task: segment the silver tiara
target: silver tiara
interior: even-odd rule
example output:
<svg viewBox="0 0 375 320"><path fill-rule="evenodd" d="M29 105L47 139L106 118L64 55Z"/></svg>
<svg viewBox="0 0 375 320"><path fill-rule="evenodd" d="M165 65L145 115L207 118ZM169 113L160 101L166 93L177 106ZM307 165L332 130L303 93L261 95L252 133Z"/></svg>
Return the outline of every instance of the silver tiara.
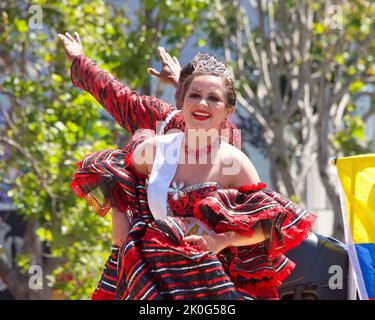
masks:
<svg viewBox="0 0 375 320"><path fill-rule="evenodd" d="M229 69L226 67L224 63L218 60L213 56L207 55L209 54L204 54L198 53L194 58L192 62L192 64L194 68L193 74L198 73L211 73L225 78L231 81L232 81L231 77L231 73Z"/></svg>

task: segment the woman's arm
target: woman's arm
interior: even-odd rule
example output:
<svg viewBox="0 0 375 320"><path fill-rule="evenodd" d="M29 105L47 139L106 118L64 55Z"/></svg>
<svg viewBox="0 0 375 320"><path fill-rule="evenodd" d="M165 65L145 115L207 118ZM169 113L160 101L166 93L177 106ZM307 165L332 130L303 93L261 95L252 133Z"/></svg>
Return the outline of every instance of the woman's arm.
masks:
<svg viewBox="0 0 375 320"><path fill-rule="evenodd" d="M240 234L234 231L230 231L213 235L204 235L200 236L196 235L189 235L183 239L188 243L194 245L199 249L208 251L209 250L215 252L216 254L228 247L235 246L233 247L251 245L265 241L267 238L263 230L261 223L257 223L254 228L254 232L252 236L247 237Z"/></svg>
<svg viewBox="0 0 375 320"><path fill-rule="evenodd" d="M136 146L131 156L131 163L137 173L143 175L147 176L151 172L156 152L156 136L148 138Z"/></svg>
<svg viewBox="0 0 375 320"><path fill-rule="evenodd" d="M218 234L217 237L216 241L220 243L223 248L223 249L230 246L244 246L251 245L262 242L267 239L266 238L266 237L261 224L259 221L254 227L254 232L252 236L248 237L241 235L235 231L231 231L223 233Z"/></svg>
<svg viewBox="0 0 375 320"><path fill-rule="evenodd" d="M184 240L191 244L195 245L202 250L210 250L217 253L229 246L242 246L251 245L262 242L268 238L268 231L264 229L262 222L257 222L253 228L254 232L251 237L244 236L234 231L230 231L216 234L212 236L208 235L199 236L193 235L185 237ZM228 177L229 185L234 188L249 185L253 185L260 182L259 176L254 166L248 157L243 152L231 146L225 151L224 158L225 156L224 162L231 166L230 170L233 174Z"/></svg>
<svg viewBox="0 0 375 320"><path fill-rule="evenodd" d="M116 208L112 208L112 239L114 244L118 246L122 246L122 245L125 241L128 235L129 229L129 222L124 213L123 213Z"/></svg>
<svg viewBox="0 0 375 320"><path fill-rule="evenodd" d="M118 124L127 130L132 134L139 128L146 128L155 130L157 121L162 121L170 111L172 106L164 102L153 97L145 96L139 96L137 92L133 91L107 72L99 68L94 62L84 55L83 48L78 34L76 32L74 37L67 33L65 35L59 34L59 38L63 42L66 56L71 63L71 77L73 85L90 93L114 118ZM163 80L165 76L164 72L159 78Z"/></svg>

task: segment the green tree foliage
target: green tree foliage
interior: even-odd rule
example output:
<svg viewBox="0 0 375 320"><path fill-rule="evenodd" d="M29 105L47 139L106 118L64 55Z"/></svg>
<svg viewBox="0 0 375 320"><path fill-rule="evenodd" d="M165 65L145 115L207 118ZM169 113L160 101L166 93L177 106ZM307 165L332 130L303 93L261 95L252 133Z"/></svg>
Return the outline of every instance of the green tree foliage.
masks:
<svg viewBox="0 0 375 320"><path fill-rule="evenodd" d="M335 181L330 172L328 158L356 153L364 153L368 151L368 146L364 136L364 120L375 112L374 106L365 112L359 112L359 98L364 95L374 96L374 71L375 35L374 23L375 5L369 1L364 0L348 1L319 1L297 0L279 1L269 0L239 1L221 1L217 0L205 29L212 46L223 49L223 54L233 70L235 77L239 103L261 130L259 136L265 143L270 161L270 172L273 188L289 195L296 195L301 199L305 191L305 179L313 164L317 164L323 184L335 210L336 218L335 236L342 237L340 210Z"/></svg>
<svg viewBox="0 0 375 320"><path fill-rule="evenodd" d="M208 1L139 1L136 5L128 0L116 6L101 0L85 1L33 1L27 4L22 1L6 0L0 7L0 109L4 123L1 127L0 150L2 159L0 166L2 183L11 184L12 188L9 195L27 224L25 239L21 254L17 258L18 268L11 268L0 258L0 276L15 297L21 299L49 298L53 287L71 299L89 298L99 278L111 245L111 228L110 217L99 218L89 211L85 201L76 197L70 188L71 177L77 161L90 152L107 148L116 148L115 142L118 137L126 140L123 130L98 111L98 104L92 97L73 88L70 79L69 66L65 59L63 49L57 38L57 33L78 31L83 42L85 53L102 67L136 89L142 88L145 93L150 93L149 80L146 71L158 46L169 45L181 48L192 33L196 24ZM43 290L35 291L28 289L28 270L31 265L40 265L45 275ZM38 5L43 14L41 29L35 28L35 11L28 11L33 4ZM12 168L18 173L16 179L12 181L9 173Z"/></svg>
<svg viewBox="0 0 375 320"><path fill-rule="evenodd" d="M116 48L116 50L107 50L106 57L113 63L114 71L122 78L128 78L130 86L139 88L143 94L151 94L151 86L150 79L145 71L145 66L149 66L155 56L155 50L158 44L164 46L171 48L170 52L174 55L178 56L180 52L192 34L203 22L206 19L205 12L212 0L193 0L175 1L167 0L163 1L153 0L143 0L134 5L134 1L126 1L120 6L111 6L114 17L113 24L117 26L118 30L115 35L113 27L109 27L108 31L113 34L111 38L110 47ZM111 26L108 20L106 25Z"/></svg>

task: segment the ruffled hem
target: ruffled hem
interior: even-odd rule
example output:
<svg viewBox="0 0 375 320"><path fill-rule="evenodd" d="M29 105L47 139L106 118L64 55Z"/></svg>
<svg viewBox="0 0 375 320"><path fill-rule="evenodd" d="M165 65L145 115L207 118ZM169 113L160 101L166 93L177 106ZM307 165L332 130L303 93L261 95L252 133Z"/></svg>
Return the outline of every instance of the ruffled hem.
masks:
<svg viewBox="0 0 375 320"><path fill-rule="evenodd" d="M131 141L124 150L106 150L90 154L76 164L78 168L73 175L73 179L71 187L75 194L82 198L85 198L89 206L94 212L100 216L105 216L112 206L118 208L121 212L125 212L136 207L136 186L140 180L147 178L147 175L137 172L132 163L131 158L137 145L155 134L154 130L144 129L134 133ZM103 192L95 192L99 187Z"/></svg>
<svg viewBox="0 0 375 320"><path fill-rule="evenodd" d="M251 272L251 273L244 269L240 270L232 264L229 265L229 268L231 276L238 279L253 280L262 281L253 283L254 286L263 287L276 286L280 286L285 278L287 278L295 268L295 263L284 256L280 259L288 259L285 265L280 271L276 271L273 267L271 270L262 270L255 272ZM271 260L270 262L271 266L272 264Z"/></svg>
<svg viewBox="0 0 375 320"><path fill-rule="evenodd" d="M216 195L197 202L194 206L193 210L194 216L211 226L215 232L219 232L235 231L244 236L252 236L254 231L253 228L257 222L264 220L274 220L278 223L273 223L273 233L271 230L271 238L265 241L271 259L278 256L295 247L302 241L308 237L311 228L316 218L316 216L309 212L304 213L302 217L299 217L298 213L287 208L262 191L265 186L262 182L255 185L251 185L238 188L238 193L234 195L230 190L224 190L218 191ZM283 241L274 241L276 236L281 237ZM246 190L243 194L239 190Z"/></svg>
<svg viewBox="0 0 375 320"><path fill-rule="evenodd" d="M220 190L216 194L197 203L194 208L194 215L212 227L215 232L235 231L244 236L251 237L254 232L253 228L257 222L264 220L272 220L271 237L263 242L249 246L257 250L250 253L240 254L238 248L231 248L231 259L227 263L229 272L234 279L244 279L250 281L249 287L258 296L260 291L268 292L272 296L276 287L280 286L285 278L289 276L295 267L294 263L284 256L284 253L297 246L308 237L316 216L293 203L288 199L272 191L263 192L266 186L263 182L255 185L242 186L236 189ZM246 265L246 261L263 255L267 256L254 261L257 265L257 270Z"/></svg>
<svg viewBox="0 0 375 320"><path fill-rule="evenodd" d="M243 193L251 191L256 191L261 190L267 188L267 185L264 183L262 182L258 182L260 183L250 185L246 185L234 188L236 189L240 192Z"/></svg>
<svg viewBox="0 0 375 320"><path fill-rule="evenodd" d="M270 208L265 212L261 213L256 216L252 217L241 216L235 217L226 216L227 214L228 210L224 208L219 208L215 207L215 213L219 215L225 215L227 220L218 222L218 223L214 229L216 233L231 231L235 231L240 234L244 236L252 236L254 232L253 228L258 221L264 220L268 220L274 217L280 213L280 208ZM206 201L202 200L204 201L200 201L198 205L194 207L194 214L197 218L202 219L208 223L207 221L201 213L202 208L201 206L208 205L212 209L209 204L210 200Z"/></svg>
<svg viewBox="0 0 375 320"><path fill-rule="evenodd" d="M106 215L112 207L118 208L121 212L125 212L134 206L135 196L135 184L137 177L134 173L135 171L130 161L131 153L125 150L121 151L107 150L88 155L85 159L77 163L78 168L73 175L73 179L71 183L71 188L76 195L87 200L88 205L92 211L102 217Z"/></svg>
<svg viewBox="0 0 375 320"><path fill-rule="evenodd" d="M235 231L244 236L252 236L254 231L252 228L258 221L270 219L284 210L278 203L273 202L272 205L265 209L261 212L252 214L253 215L243 213L252 199L244 198L238 201L239 195L248 192L259 192L266 185L262 183L259 183L255 185L249 185L240 187L237 189L239 193L233 195L232 190L230 189L218 191L216 196L207 198L197 202L194 206L193 210L194 216L213 226L216 233L231 231ZM242 192L239 190L247 190L246 192Z"/></svg>
<svg viewBox="0 0 375 320"><path fill-rule="evenodd" d="M272 243L268 244L268 248L270 257L272 259L282 254L284 254L288 251L296 247L310 235L312 226L317 217L311 213L307 213L303 219L303 220L299 222L299 226L292 228L287 232L281 231L282 235L289 241L285 241L284 245L279 247L273 248L271 246Z"/></svg>

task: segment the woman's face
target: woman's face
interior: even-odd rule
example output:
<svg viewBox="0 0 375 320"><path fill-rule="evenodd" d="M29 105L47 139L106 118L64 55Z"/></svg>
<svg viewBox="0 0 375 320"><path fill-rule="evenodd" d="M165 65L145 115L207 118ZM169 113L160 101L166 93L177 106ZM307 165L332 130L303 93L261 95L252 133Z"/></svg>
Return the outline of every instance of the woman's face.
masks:
<svg viewBox="0 0 375 320"><path fill-rule="evenodd" d="M221 78L211 75L199 75L193 79L186 93L182 110L184 115L185 123L187 129L203 129L207 130L214 129L219 129L223 121L233 112L233 108L228 108L227 106L225 94L226 90L224 82Z"/></svg>

